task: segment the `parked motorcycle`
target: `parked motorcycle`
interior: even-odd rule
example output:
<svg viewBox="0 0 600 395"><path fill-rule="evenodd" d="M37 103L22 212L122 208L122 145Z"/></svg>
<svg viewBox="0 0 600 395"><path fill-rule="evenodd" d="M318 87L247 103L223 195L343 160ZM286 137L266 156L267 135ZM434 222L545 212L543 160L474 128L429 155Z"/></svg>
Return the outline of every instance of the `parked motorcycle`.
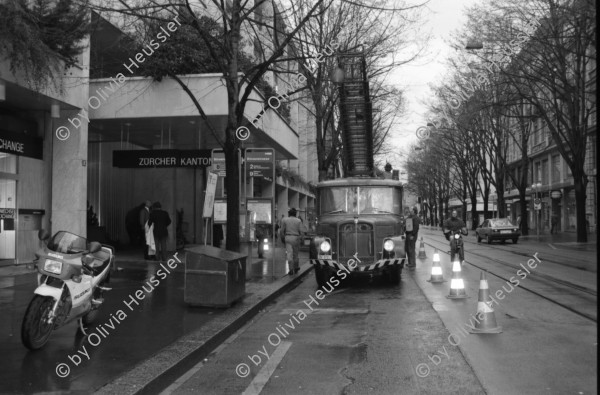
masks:
<svg viewBox="0 0 600 395"><path fill-rule="evenodd" d="M451 262L454 262L457 253L461 264L465 263L464 262L464 243L462 239L462 235L469 235L466 227L461 228L463 229L457 230L444 229L445 236L450 242L450 248Z"/></svg>
<svg viewBox="0 0 600 395"><path fill-rule="evenodd" d="M85 334L84 325L88 325L95 320L99 313L98 309L103 302L103 293L110 290L106 285L110 278L110 270L114 261L114 251L112 247L95 242L88 243L86 239L65 231L59 231L51 239L48 231L40 230L38 234L39 239L48 243L36 253L35 266L38 272L38 286L24 316L21 329L22 343L31 350L42 348L47 342L53 330L79 318L79 326Z"/></svg>

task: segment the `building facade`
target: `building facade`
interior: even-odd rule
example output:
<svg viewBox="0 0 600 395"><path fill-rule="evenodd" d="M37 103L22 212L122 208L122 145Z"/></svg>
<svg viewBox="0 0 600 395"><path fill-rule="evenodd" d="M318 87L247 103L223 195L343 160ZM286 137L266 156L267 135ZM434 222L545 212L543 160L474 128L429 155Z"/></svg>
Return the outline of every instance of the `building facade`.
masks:
<svg viewBox="0 0 600 395"><path fill-rule="evenodd" d="M132 76L127 70L147 52L124 53L114 45L125 36L126 29L111 16L92 14L92 31L76 64L56 79L60 84L59 89L50 84L42 90L29 86L24 75L11 72L8 62L0 61L0 265L30 262L39 244L37 233L38 229L63 230L121 244L130 242L125 219L129 210L145 201L160 202L172 219L168 247L174 250L176 221L180 221L188 243L199 243L212 237L213 227L204 220L203 206L208 172L216 169L214 160L220 147L188 95L170 78L158 82L146 77ZM245 157L248 149L272 149L279 172L273 177L253 177L246 167L238 169L242 174L240 231L249 239L246 198L273 198L277 217L287 212L288 207L296 207L304 218L315 204L309 183L317 181L316 155L309 147L314 138L314 123L304 101L289 102L290 115L285 117L276 111L267 111L248 139L243 142L241 155ZM215 129L222 131L228 114L226 90L220 74L195 74L180 76L195 95ZM255 89L245 110L245 115L250 121L261 111L265 96ZM215 199L223 199L227 194L220 176ZM286 76L271 76L276 88L283 89ZM90 229L89 219L94 214L99 222Z"/></svg>

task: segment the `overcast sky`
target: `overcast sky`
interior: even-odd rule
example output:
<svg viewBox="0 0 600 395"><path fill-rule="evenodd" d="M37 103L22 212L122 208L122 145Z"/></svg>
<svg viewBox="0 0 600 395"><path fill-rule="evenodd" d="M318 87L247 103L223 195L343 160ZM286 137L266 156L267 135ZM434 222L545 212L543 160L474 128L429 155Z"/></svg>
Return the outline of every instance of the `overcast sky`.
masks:
<svg viewBox="0 0 600 395"><path fill-rule="evenodd" d="M407 101L407 116L391 133L390 139L393 145L406 151L407 146L418 141L415 132L418 127L425 125L425 115L427 111L423 103L432 93L429 88L429 84L440 81L446 72L445 60L451 50L448 45L450 34L460 28L466 21L464 13L466 7L474 4L479 0L430 0L427 5L427 9L423 14L424 31L430 32L431 40L423 56L408 65L398 68L390 77L388 82L393 84L404 90ZM402 160L398 156L389 159L395 168L399 168Z"/></svg>

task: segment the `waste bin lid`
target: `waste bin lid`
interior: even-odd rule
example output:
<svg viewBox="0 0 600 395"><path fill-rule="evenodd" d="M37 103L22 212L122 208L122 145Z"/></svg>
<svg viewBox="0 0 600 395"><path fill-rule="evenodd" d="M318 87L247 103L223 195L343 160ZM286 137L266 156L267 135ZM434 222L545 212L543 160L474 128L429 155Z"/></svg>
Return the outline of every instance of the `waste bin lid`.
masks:
<svg viewBox="0 0 600 395"><path fill-rule="evenodd" d="M185 248L185 252L189 253L207 256L218 258L222 260L229 261L235 260L248 257L244 254L243 254L206 245L199 246Z"/></svg>

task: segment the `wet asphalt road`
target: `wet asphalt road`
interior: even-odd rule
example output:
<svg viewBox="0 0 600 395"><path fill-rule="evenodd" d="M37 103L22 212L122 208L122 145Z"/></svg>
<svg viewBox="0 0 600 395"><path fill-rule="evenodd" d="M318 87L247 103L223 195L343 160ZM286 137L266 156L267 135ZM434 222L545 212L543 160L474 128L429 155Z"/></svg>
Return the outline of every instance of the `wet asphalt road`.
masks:
<svg viewBox="0 0 600 395"><path fill-rule="evenodd" d="M123 302L144 285L157 269L156 262L118 263L124 270L111 272L111 291L106 293L100 316L96 323L102 325L107 333L106 337L92 336L93 345L88 343L78 330L77 323L73 322L53 332L48 344L41 350L30 352L21 344L20 335L21 322L36 285L36 277L30 274L0 279L0 350L2 357L0 364L0 394L27 394L57 392L89 394L120 375L183 335L201 326L223 311L218 309L189 307L183 303L184 268L182 264L145 297L138 306L132 305L133 312ZM118 310L122 310L128 316L118 321ZM78 350L80 359L76 358ZM66 376L58 377L58 373Z"/></svg>
<svg viewBox="0 0 600 395"><path fill-rule="evenodd" d="M405 270L401 284L396 286L388 285L378 279L366 284L362 281L353 281L347 286L340 285L321 299L315 300L317 288L313 274L305 277L297 288L286 294L225 343L220 349L161 394L298 394L440 394L445 393L478 394L485 393L479 381L458 349L447 345L447 331L440 319L415 282L413 273ZM415 369L418 365L429 361L428 356L445 346L449 355L430 377L419 377ZM307 315L303 318L300 309Z"/></svg>

